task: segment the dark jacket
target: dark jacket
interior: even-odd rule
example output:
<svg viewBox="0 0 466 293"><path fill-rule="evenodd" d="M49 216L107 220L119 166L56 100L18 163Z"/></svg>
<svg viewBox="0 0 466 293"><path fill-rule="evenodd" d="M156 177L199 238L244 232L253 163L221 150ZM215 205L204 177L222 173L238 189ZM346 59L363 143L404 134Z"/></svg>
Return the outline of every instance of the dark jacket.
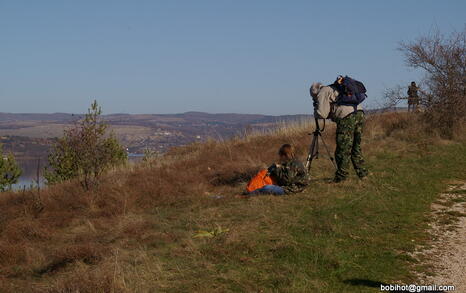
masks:
<svg viewBox="0 0 466 293"><path fill-rule="evenodd" d="M416 86L410 85L408 89L407 93L409 97L418 97L418 87Z"/></svg>
<svg viewBox="0 0 466 293"><path fill-rule="evenodd" d="M268 168L271 177L278 183L276 184L283 188L287 194L301 192L309 183L309 179L307 171L302 162L295 160L289 160L278 165L274 164Z"/></svg>

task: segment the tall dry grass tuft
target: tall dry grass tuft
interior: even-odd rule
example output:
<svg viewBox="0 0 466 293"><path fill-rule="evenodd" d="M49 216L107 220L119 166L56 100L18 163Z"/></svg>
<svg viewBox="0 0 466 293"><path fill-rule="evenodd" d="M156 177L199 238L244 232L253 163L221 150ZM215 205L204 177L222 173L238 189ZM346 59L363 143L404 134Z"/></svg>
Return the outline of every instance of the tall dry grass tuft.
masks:
<svg viewBox="0 0 466 293"><path fill-rule="evenodd" d="M369 140L374 140L383 139L389 137L394 137L403 140L416 140L428 134L428 129L422 119L419 115L411 115L405 112L390 112L382 114L372 115L367 118L365 130L365 138Z"/></svg>

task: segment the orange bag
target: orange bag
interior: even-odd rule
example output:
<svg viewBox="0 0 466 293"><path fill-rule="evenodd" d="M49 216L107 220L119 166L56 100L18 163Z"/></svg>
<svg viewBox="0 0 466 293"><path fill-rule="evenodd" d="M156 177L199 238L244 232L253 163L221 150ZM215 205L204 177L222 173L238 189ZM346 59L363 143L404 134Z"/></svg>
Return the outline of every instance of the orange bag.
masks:
<svg viewBox="0 0 466 293"><path fill-rule="evenodd" d="M251 192L257 189L259 189L265 186L265 185L269 185L276 184L276 183L268 174L267 175L268 171L267 169L263 169L258 172L248 183L246 188L247 192Z"/></svg>

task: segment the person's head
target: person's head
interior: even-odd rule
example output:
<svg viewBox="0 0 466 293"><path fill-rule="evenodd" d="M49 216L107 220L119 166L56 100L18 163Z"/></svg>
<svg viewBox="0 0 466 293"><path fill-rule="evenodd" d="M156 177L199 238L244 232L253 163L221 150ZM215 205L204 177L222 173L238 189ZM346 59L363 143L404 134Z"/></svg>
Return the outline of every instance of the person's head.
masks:
<svg viewBox="0 0 466 293"><path fill-rule="evenodd" d="M311 86L310 93L312 98L316 99L319 92L322 86L322 83L318 82L314 82Z"/></svg>
<svg viewBox="0 0 466 293"><path fill-rule="evenodd" d="M411 86L416 86L416 85L415 81L412 81L411 84Z"/></svg>
<svg viewBox="0 0 466 293"><path fill-rule="evenodd" d="M281 161L287 161L291 160L295 158L294 150L292 146L289 144L285 144L281 146L278 153L279 156Z"/></svg>

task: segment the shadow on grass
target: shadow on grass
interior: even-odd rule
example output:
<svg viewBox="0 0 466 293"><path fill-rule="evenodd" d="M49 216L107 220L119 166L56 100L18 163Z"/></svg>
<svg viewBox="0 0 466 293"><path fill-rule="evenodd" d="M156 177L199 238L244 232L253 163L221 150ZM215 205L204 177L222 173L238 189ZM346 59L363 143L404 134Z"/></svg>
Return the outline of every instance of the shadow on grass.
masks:
<svg viewBox="0 0 466 293"><path fill-rule="evenodd" d="M355 286L362 286L376 288L380 288L381 285L385 285L384 286L388 285L388 284L381 282L371 280L363 279L346 279L348 280L344 280L343 283Z"/></svg>
<svg viewBox="0 0 466 293"><path fill-rule="evenodd" d="M332 183L334 178L334 177L317 178L315 178L311 175L310 183Z"/></svg>
<svg viewBox="0 0 466 293"><path fill-rule="evenodd" d="M386 286L390 285L382 282L364 279L348 279L343 281L343 283L348 284L354 286L360 286L374 288L381 288L381 285ZM393 290L391 291L386 291L384 292L399 293L412 292L414 291L404 290ZM444 291L419 291L422 293L442 293L446 291Z"/></svg>

